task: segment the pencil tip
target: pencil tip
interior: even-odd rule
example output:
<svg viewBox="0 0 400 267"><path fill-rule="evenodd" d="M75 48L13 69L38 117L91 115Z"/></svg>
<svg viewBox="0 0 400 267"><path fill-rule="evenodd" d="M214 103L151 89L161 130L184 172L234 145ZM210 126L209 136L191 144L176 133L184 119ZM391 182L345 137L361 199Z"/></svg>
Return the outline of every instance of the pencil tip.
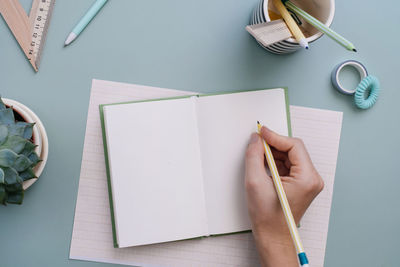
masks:
<svg viewBox="0 0 400 267"><path fill-rule="evenodd" d="M66 39L64 43L65 47L66 46L70 44L76 39L77 35L75 33L71 32Z"/></svg>
<svg viewBox="0 0 400 267"><path fill-rule="evenodd" d="M308 50L309 48L310 47L306 46L305 49Z"/></svg>
<svg viewBox="0 0 400 267"><path fill-rule="evenodd" d="M357 52L357 50L355 49L352 50L355 52Z"/></svg>

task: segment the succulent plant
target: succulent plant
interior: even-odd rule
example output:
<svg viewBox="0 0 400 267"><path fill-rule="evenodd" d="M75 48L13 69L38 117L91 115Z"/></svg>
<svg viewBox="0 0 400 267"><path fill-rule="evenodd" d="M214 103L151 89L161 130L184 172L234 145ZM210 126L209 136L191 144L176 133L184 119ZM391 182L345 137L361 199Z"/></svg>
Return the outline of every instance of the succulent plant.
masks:
<svg viewBox="0 0 400 267"><path fill-rule="evenodd" d="M0 203L4 205L7 203L18 204L22 204L24 193L23 186L23 182L36 177L33 168L41 161L35 151L36 146L31 142L34 123L30 123L15 120L14 113L12 108L7 108L0 96Z"/></svg>

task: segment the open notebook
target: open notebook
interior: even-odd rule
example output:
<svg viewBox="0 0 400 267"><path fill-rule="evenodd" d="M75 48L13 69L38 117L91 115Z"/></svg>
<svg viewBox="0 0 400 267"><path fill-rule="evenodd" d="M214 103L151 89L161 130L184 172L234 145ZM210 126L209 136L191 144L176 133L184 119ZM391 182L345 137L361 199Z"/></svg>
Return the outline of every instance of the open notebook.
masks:
<svg viewBox="0 0 400 267"><path fill-rule="evenodd" d="M256 121L259 120L278 133L285 135L289 135L288 116L289 118L286 88L259 90L213 95L199 95L149 101L100 105L107 160L110 193L116 247L134 246L251 230L245 198L243 158L250 134L256 130Z"/></svg>
<svg viewBox="0 0 400 267"><path fill-rule="evenodd" d="M93 80L90 94L90 98L79 182L69 255L70 259L93 261L138 266L165 266L184 267L188 266L197 267L207 266L214 267L230 267L234 266L247 267L259 266L258 257L252 234L246 233L219 236L124 248L114 248L106 171L104 160L102 133L98 108L100 104L130 101L137 101L194 94L193 92L98 80ZM302 138L309 152L314 164L324 180L325 184L324 189L313 202L303 217L299 230L308 257L313 267L323 267L329 220L342 122L342 113L333 111L295 106L290 106L291 123L293 136Z"/></svg>

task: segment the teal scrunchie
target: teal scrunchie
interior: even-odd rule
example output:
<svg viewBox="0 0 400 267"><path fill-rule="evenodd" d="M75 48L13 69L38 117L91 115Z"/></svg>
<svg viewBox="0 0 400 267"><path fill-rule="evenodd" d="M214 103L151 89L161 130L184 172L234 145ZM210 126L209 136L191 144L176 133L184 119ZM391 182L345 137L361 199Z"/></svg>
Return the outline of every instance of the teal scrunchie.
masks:
<svg viewBox="0 0 400 267"><path fill-rule="evenodd" d="M355 94L355 103L359 108L363 109L367 109L373 106L377 100L379 94L380 88L379 80L376 77L369 75L362 80L357 87ZM365 100L365 93L369 88L369 94L367 98Z"/></svg>

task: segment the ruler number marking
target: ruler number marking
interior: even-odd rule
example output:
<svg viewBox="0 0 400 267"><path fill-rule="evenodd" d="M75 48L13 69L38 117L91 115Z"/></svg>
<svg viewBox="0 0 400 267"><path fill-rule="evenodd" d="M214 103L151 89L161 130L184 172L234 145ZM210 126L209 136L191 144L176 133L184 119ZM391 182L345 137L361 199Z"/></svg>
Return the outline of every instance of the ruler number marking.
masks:
<svg viewBox="0 0 400 267"><path fill-rule="evenodd" d="M31 43L31 47L33 47L29 50L29 54L34 56L36 59L40 46L41 40L43 36L43 31L45 27L48 17L48 13L50 9L51 1L53 0L41 0L39 3L36 13L36 17L35 19L36 23L34 24Z"/></svg>

